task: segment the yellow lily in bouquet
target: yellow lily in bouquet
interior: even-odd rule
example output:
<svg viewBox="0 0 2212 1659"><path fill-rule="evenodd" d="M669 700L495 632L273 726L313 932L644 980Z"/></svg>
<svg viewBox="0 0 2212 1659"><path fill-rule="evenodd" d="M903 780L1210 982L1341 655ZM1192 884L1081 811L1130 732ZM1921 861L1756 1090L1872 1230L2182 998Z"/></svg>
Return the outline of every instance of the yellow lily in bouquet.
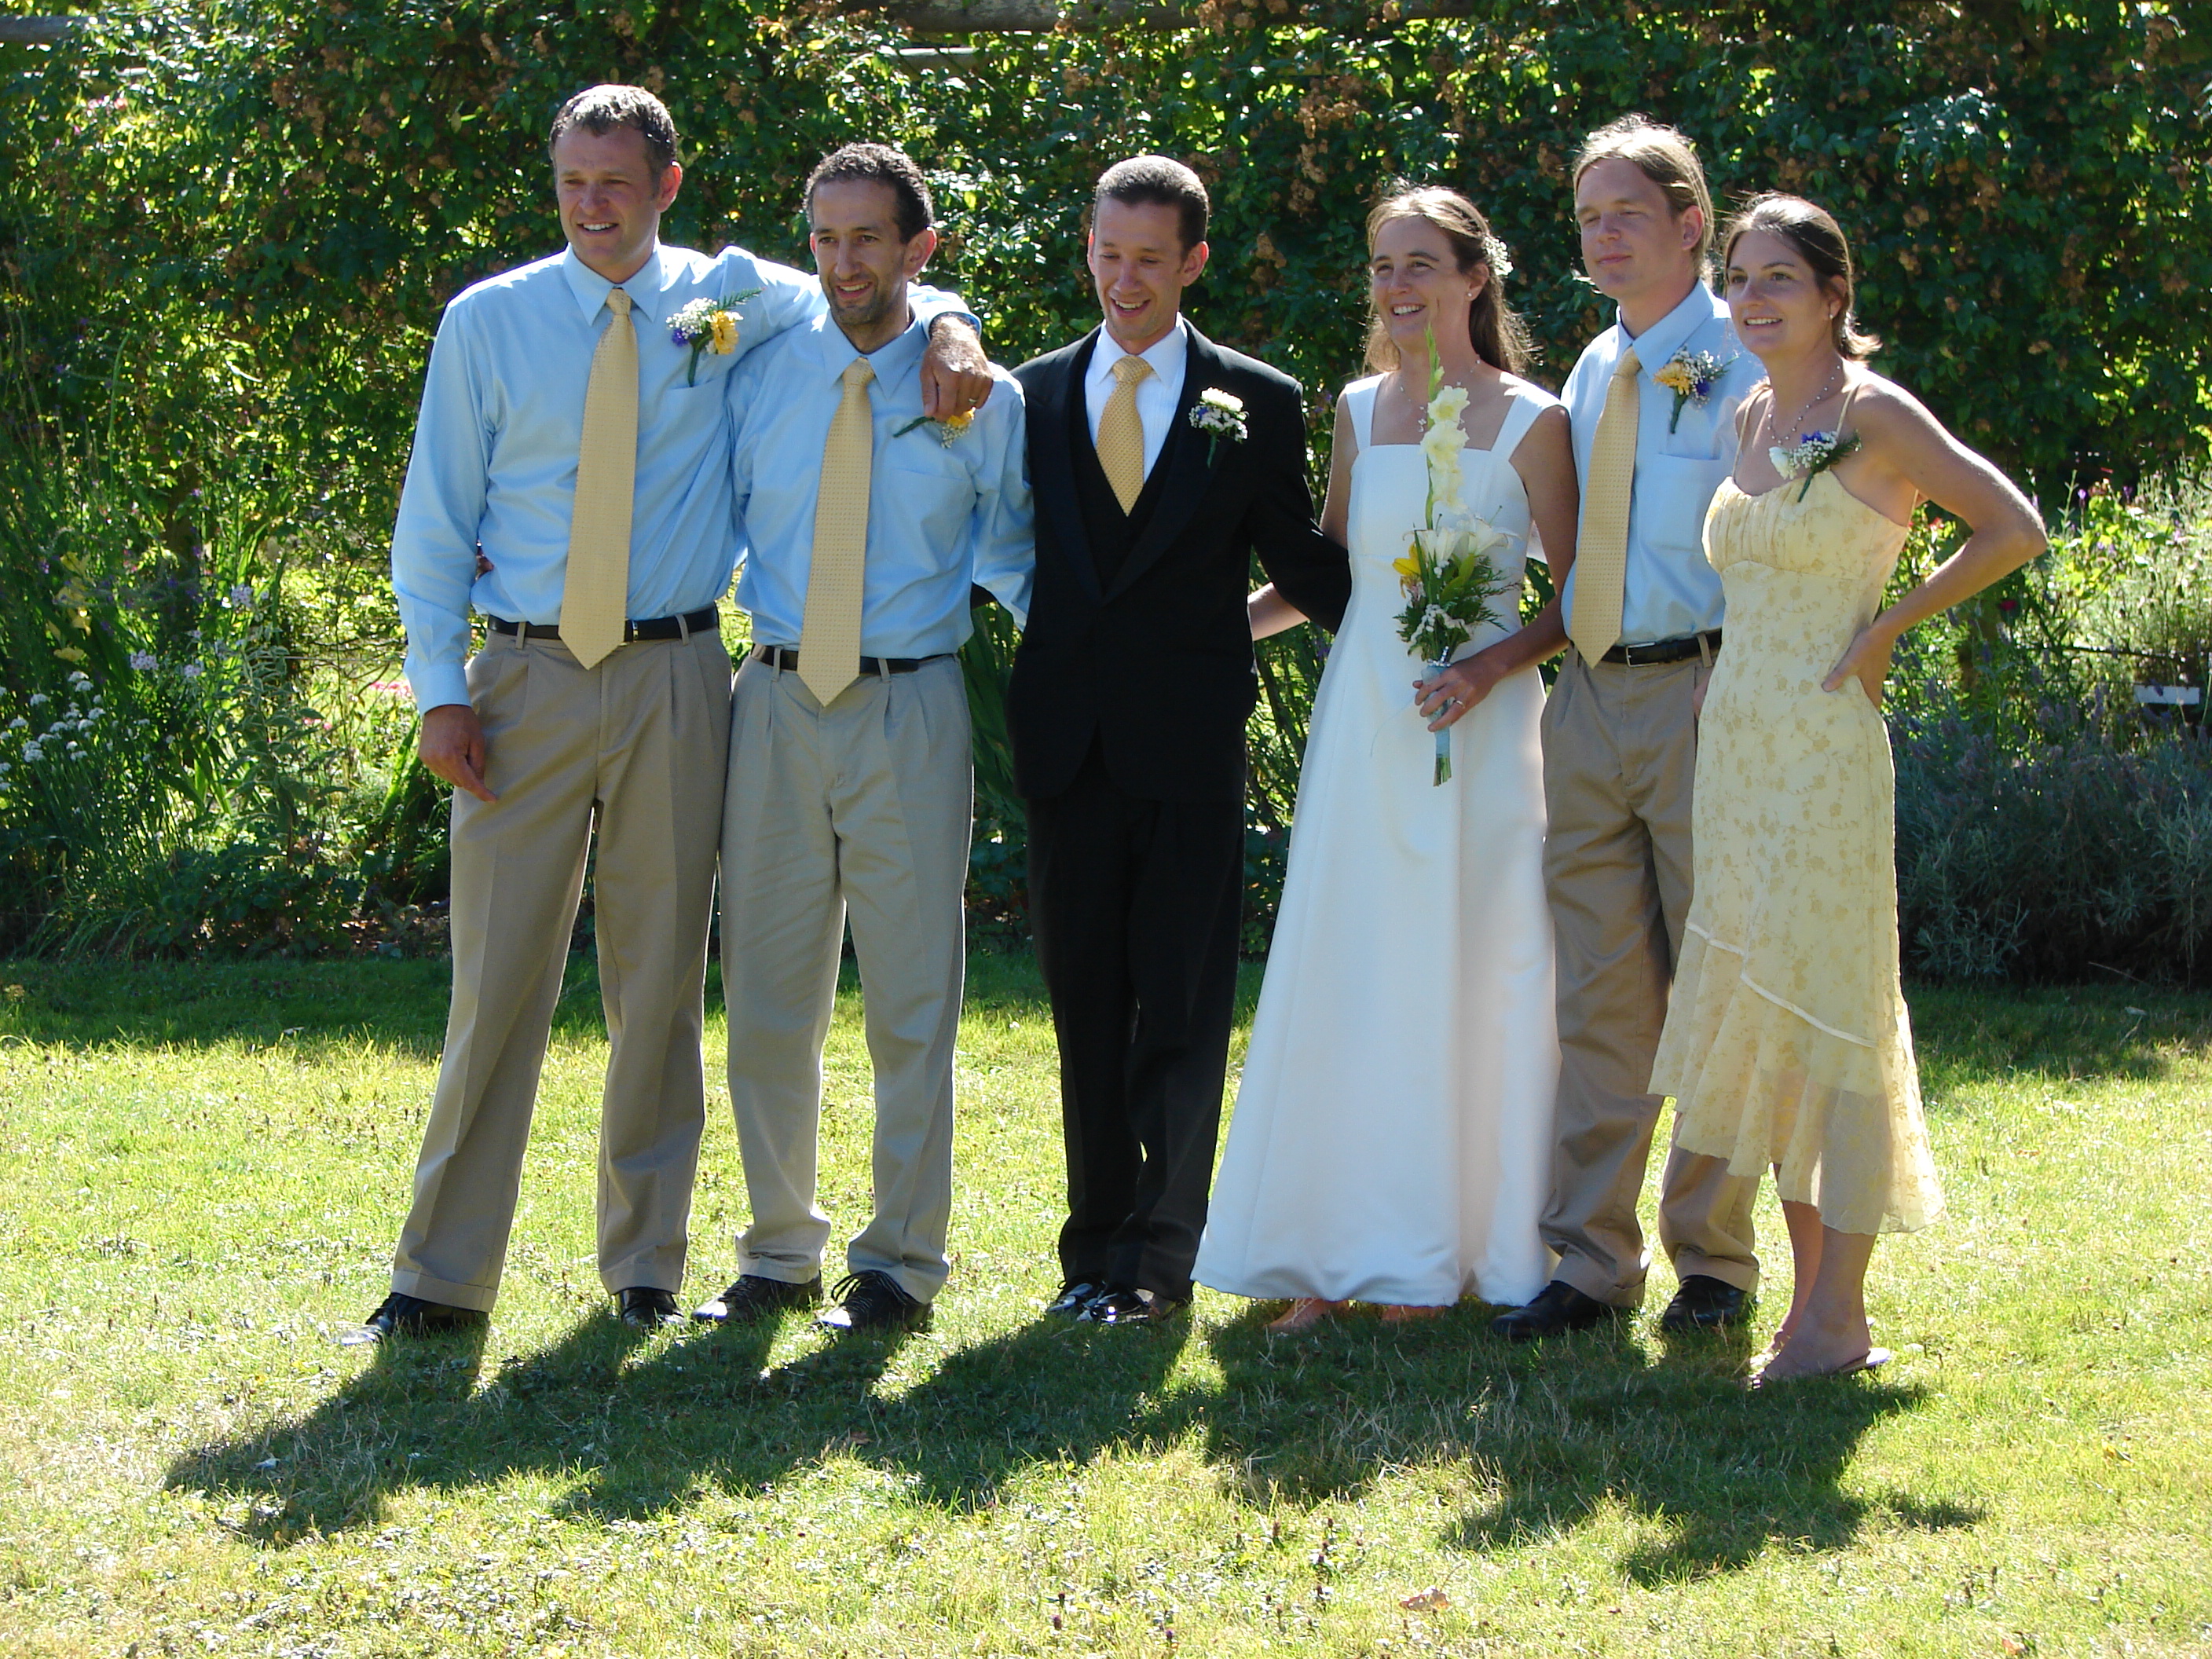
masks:
<svg viewBox="0 0 2212 1659"><path fill-rule="evenodd" d="M1492 556L1510 538L1462 505L1462 456L1466 445L1460 418L1468 399L1465 387L1443 385L1431 332L1430 396L1422 447L1428 475L1424 527L1410 532L1408 554L1393 563L1408 601L1399 618L1399 635L1424 662L1425 678L1441 673L1489 613L1489 601L1510 587ZM1437 732L1432 786L1440 786L1451 777L1450 727Z"/></svg>

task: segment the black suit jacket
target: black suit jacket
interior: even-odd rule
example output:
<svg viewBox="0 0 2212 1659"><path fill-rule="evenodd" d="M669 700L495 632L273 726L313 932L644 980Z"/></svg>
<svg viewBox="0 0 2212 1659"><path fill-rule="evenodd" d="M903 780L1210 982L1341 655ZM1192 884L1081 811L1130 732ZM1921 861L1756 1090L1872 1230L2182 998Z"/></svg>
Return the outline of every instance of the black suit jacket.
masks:
<svg viewBox="0 0 2212 1659"><path fill-rule="evenodd" d="M1139 799L1240 802L1245 788L1245 724L1258 695L1246 607L1251 555L1291 603L1326 628L1340 625L1352 581L1346 554L1314 524L1301 389L1296 381L1255 359L1218 347L1189 327L1185 377L1174 423L1147 487L1148 509L1109 584L1102 584L1077 486L1075 443L1090 441L1082 385L1101 331L1016 369L1026 400L1029 466L1036 512L1036 568L1029 617L1012 672L1007 711L1017 787L1027 797L1054 796L1067 789L1097 739L1114 783ZM1242 441L1189 428L1189 409L1211 387L1242 399L1248 433Z"/></svg>

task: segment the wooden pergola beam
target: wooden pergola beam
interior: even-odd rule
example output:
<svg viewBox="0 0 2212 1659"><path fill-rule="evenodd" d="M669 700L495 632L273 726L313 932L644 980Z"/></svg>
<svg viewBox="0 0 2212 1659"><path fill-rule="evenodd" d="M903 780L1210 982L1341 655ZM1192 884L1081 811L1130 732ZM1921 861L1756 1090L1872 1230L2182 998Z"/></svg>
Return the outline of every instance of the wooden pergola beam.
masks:
<svg viewBox="0 0 2212 1659"><path fill-rule="evenodd" d="M0 43L54 45L72 38L84 27L87 20L79 16L38 16L0 15Z"/></svg>

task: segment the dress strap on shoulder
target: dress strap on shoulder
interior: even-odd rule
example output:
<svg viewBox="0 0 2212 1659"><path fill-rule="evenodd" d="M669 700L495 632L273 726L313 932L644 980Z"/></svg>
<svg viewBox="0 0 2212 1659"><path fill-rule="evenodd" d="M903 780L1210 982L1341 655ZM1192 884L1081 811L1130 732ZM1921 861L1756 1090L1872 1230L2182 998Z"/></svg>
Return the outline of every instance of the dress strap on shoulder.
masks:
<svg viewBox="0 0 2212 1659"><path fill-rule="evenodd" d="M1372 415L1382 376L1378 374L1352 382L1345 387L1340 396L1348 411L1354 436L1361 453L1371 447Z"/></svg>
<svg viewBox="0 0 2212 1659"><path fill-rule="evenodd" d="M1510 394L1507 413L1491 449L1501 460L1510 461L1519 444L1546 410L1557 405L1557 400L1543 395L1522 391Z"/></svg>
<svg viewBox="0 0 2212 1659"><path fill-rule="evenodd" d="M1836 433L1839 436L1844 432L1850 409L1857 392L1864 383L1863 379L1853 378L1846 387L1842 403L1839 408L1836 422Z"/></svg>

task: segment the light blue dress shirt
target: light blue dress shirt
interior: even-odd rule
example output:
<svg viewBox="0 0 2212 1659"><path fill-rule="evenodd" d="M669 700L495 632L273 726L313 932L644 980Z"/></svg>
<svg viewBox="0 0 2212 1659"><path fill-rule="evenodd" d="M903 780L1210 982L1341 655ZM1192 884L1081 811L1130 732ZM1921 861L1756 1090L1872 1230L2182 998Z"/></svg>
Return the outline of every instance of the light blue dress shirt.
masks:
<svg viewBox="0 0 2212 1659"><path fill-rule="evenodd" d="M926 323L920 320L870 356L872 463L861 620L861 653L878 658L919 658L957 651L971 633L970 583L985 586L1025 624L1036 558L1021 391L1009 374L994 366L994 390L968 428L946 443L932 424L893 435L922 414L916 369L926 343ZM751 356L739 368L732 395L738 410L732 473L744 547L737 601L750 616L757 644L799 647L825 442L842 393L842 375L860 354L826 315L795 328Z"/></svg>
<svg viewBox="0 0 2212 1659"><path fill-rule="evenodd" d="M405 669L419 709L465 702L469 609L532 624L558 624L586 393L595 344L611 320L608 282L567 251L471 286L447 307L432 351L392 544L393 584L407 640ZM729 247L715 257L662 245L623 287L631 298L640 362L639 418L627 613L636 620L683 614L714 605L727 588L737 552L727 467L732 372L752 349L827 307L816 277ZM759 289L740 306L738 348L728 356L702 353L690 382L690 349L670 339L668 319L693 299L724 299ZM915 311L925 322L960 307L957 297L921 287L911 291Z"/></svg>
<svg viewBox="0 0 2212 1659"><path fill-rule="evenodd" d="M1738 448L1734 416L1745 395L1765 377L1763 367L1737 342L1725 303L1701 283L1667 316L1636 337L1619 321L1590 343L1571 372L1561 396L1568 409L1578 481L1587 480L1595 434L1615 366L1631 343L1638 351L1639 404L1634 478L1628 524L1621 642L1650 644L1722 626L1723 585L1703 553L1703 526L1711 496L1734 467ZM1674 394L1653 378L1678 352L1711 352L1726 366L1705 404L1686 401L1671 433ZM1562 616L1571 616L1572 571L1562 593Z"/></svg>

